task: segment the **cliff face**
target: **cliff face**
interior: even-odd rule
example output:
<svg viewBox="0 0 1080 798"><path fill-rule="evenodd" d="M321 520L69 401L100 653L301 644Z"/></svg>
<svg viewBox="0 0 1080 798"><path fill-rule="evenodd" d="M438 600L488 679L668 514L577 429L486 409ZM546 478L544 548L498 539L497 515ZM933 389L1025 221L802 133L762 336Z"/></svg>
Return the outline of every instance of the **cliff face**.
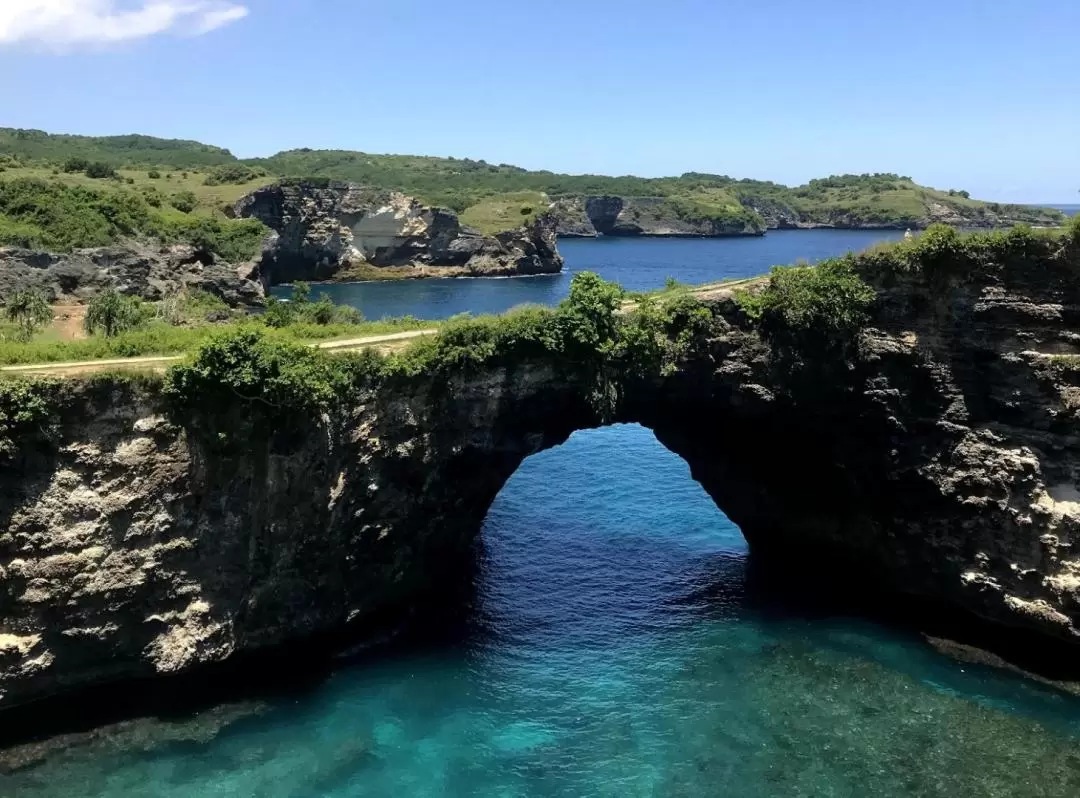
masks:
<svg viewBox="0 0 1080 798"><path fill-rule="evenodd" d="M553 213L558 221L557 233L565 237L594 237L598 235L621 237L653 236L662 237L717 237L761 235L765 228L752 217L740 218L696 218L683 215L665 198L653 197L587 196L559 200L554 204Z"/></svg>
<svg viewBox="0 0 1080 798"><path fill-rule="evenodd" d="M259 303L265 293L252 264L231 265L220 261L212 254L187 245L158 248L132 242L119 246L77 250L68 255L14 248L0 248L0 296L8 296L14 291L29 288L40 289L50 301L86 301L103 290L110 289L156 301L187 288L207 290L233 306Z"/></svg>
<svg viewBox="0 0 1080 798"><path fill-rule="evenodd" d="M294 182L261 188L239 201L234 209L235 216L256 218L276 232L262 259L263 280L270 285L300 280L350 279L350 269L358 264L377 270L398 267L393 276L410 276L499 275L558 273L564 264L557 250L553 220L542 217L526 227L487 238L462 226L453 211L426 206L400 193L369 189L346 183Z"/></svg>
<svg viewBox="0 0 1080 798"><path fill-rule="evenodd" d="M839 207L802 208L774 197L760 196L748 192L739 195L739 202L748 215L746 219L714 220L681 216L676 203L664 198L605 196L565 197L554 202L552 211L557 220L558 235L563 237L640 236L718 237L761 234L771 229L922 229L941 223L960 228L1002 228L1023 224L1060 225L1060 215L1053 211L1018 206L963 202L957 199L927 199L917 213L875 211L869 208Z"/></svg>
<svg viewBox="0 0 1080 798"><path fill-rule="evenodd" d="M166 422L156 390L100 381L75 389L51 439L24 446L0 470L0 708L112 679L175 673L372 619L418 612L467 573L472 542L494 497L525 457L601 421L590 401L591 380L573 360L527 359L483 367L443 383L425 375L403 377L351 397L351 409L339 417L314 418L230 449ZM844 589L855 607L876 592L918 597L941 611L956 610L1070 646L1056 664L1080 666L1080 556L1080 357L1080 244L1067 244L1053 261L1007 260L975 276L880 276L874 317L845 359L799 357L761 336L724 289L706 297L713 315L709 335L666 376L608 375L622 386L621 398L605 421L641 422L689 463L693 475L746 535L755 559L788 566Z"/></svg>

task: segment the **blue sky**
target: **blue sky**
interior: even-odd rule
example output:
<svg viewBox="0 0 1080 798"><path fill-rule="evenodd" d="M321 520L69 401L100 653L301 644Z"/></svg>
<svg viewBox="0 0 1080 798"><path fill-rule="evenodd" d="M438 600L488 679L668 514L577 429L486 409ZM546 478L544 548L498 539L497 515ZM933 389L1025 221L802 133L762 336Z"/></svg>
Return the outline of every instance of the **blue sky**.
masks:
<svg viewBox="0 0 1080 798"><path fill-rule="evenodd" d="M1075 0L909 0L903 3L845 0L756 2L728 0L549 0L539 3L481 0L145 0L0 0L0 125L92 134L137 132L202 140L250 157L301 146L480 158L557 171L660 175L695 170L795 183L838 172L896 171L941 188L966 188L982 198L1018 201L1080 202L1080 3Z"/></svg>

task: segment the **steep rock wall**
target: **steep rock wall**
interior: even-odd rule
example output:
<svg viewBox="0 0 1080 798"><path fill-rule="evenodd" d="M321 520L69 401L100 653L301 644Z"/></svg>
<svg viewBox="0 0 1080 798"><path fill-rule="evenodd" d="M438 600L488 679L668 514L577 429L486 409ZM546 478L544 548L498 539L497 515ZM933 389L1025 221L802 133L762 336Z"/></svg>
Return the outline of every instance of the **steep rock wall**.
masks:
<svg viewBox="0 0 1080 798"><path fill-rule="evenodd" d="M1080 669L1080 556L1076 549L1080 525L1080 367L1068 356L1080 354L1080 244L1062 243L1063 255L1046 262L1015 258L972 276L943 273L880 275L874 317L844 359L796 357L762 337L723 289L712 294L709 336L665 376L616 375L622 399L602 419L590 400L593 383L576 361L556 358L492 364L442 382L426 376L402 377L355 395L343 416L306 419L231 449L166 422L157 390L101 380L77 389L52 439L24 447L0 469L0 708L109 680L176 673L377 618L419 612L467 573L472 542L494 497L525 457L601 421L640 422L689 463L693 475L745 533L755 559L787 566L844 589L855 607L877 592L916 597L941 610L957 610L1064 645L1055 663Z"/></svg>
<svg viewBox="0 0 1080 798"><path fill-rule="evenodd" d="M233 265L223 262L212 254L188 245L180 245L163 248L131 242L117 246L77 250L64 254L16 248L0 248L0 296L8 296L15 291L30 288L41 290L50 301L71 302L86 301L107 288L154 301L186 289L206 290L233 306L257 304L262 301L264 291L256 269L252 263Z"/></svg>
<svg viewBox="0 0 1080 798"><path fill-rule="evenodd" d="M305 280L349 279L349 267L359 263L375 268L414 267L415 276L442 275L525 275L561 272L563 261L558 252L553 219L544 216L519 229L487 238L462 226L453 211L426 206L403 194L371 189L345 183L316 183L299 181L270 186L258 190L240 200L232 210L235 216L258 219L275 232L262 259L263 280L269 285Z"/></svg>

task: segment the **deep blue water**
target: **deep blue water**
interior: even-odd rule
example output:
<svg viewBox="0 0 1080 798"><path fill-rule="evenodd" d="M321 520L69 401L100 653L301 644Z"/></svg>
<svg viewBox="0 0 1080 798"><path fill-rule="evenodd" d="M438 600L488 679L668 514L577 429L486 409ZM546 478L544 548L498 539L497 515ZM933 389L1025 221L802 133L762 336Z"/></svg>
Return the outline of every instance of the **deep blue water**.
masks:
<svg viewBox="0 0 1080 798"><path fill-rule="evenodd" d="M774 231L761 238L695 239L643 239L613 238L560 240L559 248L566 260L566 269L558 275L496 279L488 278L466 279L457 278L373 282L316 286L315 293L327 292L337 302L358 307L367 318L410 315L420 318L440 319L463 313L499 313L522 304L555 304L567 295L573 273L591 270L629 290L648 290L662 287L667 276L691 284L764 274L773 266L790 264L800 260L814 261L862 249L878 241L902 238L902 231L870 231L813 230L809 231ZM279 286L274 293L287 297L292 289Z"/></svg>
<svg viewBox="0 0 1080 798"><path fill-rule="evenodd" d="M466 632L343 667L313 690L265 700L258 712L232 721L233 708L203 712L186 724L140 725L111 732L0 780L0 796L35 798L225 797L232 798L667 798L721 796L1056 798L1080 796L1080 701L1016 677L946 659L906 634L871 623L764 601L747 583L747 550L740 533L690 477L687 466L641 427L621 426L576 433L567 444L529 458L499 494L484 525L474 608ZM656 287L669 275L690 283L757 273L776 263L819 258L868 243L878 235L825 232L774 233L765 239L564 241L571 271L592 268L633 288ZM383 283L354 287L368 315L446 316L466 307L478 313L561 297L567 277Z"/></svg>
<svg viewBox="0 0 1080 798"><path fill-rule="evenodd" d="M209 712L176 742L162 743L151 729L102 739L0 780L0 796L71 797L387 798L555 797L828 796L1075 796L1080 793L1080 702L1018 679L943 658L913 640L865 621L804 615L762 606L746 588L746 543L690 476L687 466L640 427L623 426L578 433L565 445L530 458L500 493L485 523L477 605L470 632L449 642L343 668L313 692L270 701L261 712L220 729Z"/></svg>

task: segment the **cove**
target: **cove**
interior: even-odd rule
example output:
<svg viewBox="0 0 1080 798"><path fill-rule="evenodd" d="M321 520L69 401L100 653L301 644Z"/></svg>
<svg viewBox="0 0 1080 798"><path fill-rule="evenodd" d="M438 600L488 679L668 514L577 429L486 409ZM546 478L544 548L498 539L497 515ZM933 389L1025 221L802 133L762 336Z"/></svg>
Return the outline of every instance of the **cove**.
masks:
<svg viewBox="0 0 1080 798"><path fill-rule="evenodd" d="M554 305L566 297L574 273L592 271L633 291L660 289L668 276L689 285L766 274L772 266L804 261L813 262L863 249L873 244L902 238L903 232L884 230L773 230L763 237L698 239L630 238L564 239L557 244L567 263L562 274L507 278L442 278L317 285L314 294L328 293L335 302L355 306L369 319L407 315L428 319L441 319L463 313L481 314L500 313L524 304ZM271 292L280 297L289 297L292 288L280 285Z"/></svg>
<svg viewBox="0 0 1080 798"><path fill-rule="evenodd" d="M1074 752L1080 733L1080 701L1010 676L940 657L913 639L869 622L775 603L749 585L747 549L740 533L693 480L685 463L640 426L624 425L577 433L565 444L526 459L490 508L480 540L473 606L464 628L360 664L346 666L314 691L265 699L225 727L216 713L167 726L146 724L55 755L42 765L0 777L1 794L28 798L246 796L265 798L458 797L783 795L830 796L1074 796L1080 767Z"/></svg>

